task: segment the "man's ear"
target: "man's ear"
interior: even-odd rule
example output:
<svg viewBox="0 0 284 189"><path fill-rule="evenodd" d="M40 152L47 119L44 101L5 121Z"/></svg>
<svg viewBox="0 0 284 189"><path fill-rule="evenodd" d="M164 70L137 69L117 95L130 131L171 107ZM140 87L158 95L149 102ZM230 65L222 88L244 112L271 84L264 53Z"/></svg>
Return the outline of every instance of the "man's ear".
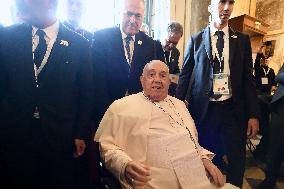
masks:
<svg viewBox="0 0 284 189"><path fill-rule="evenodd" d="M212 14L212 5L210 5L212 4L208 5L208 12Z"/></svg>
<svg viewBox="0 0 284 189"><path fill-rule="evenodd" d="M140 76L140 81L143 88L143 75Z"/></svg>

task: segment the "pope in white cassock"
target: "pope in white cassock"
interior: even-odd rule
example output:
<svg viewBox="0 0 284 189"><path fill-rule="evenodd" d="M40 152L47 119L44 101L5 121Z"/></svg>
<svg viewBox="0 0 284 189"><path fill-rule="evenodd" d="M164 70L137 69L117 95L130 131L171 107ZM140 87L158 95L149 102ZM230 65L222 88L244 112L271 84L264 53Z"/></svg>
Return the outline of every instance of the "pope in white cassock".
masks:
<svg viewBox="0 0 284 189"><path fill-rule="evenodd" d="M183 102L173 97L168 95L168 89L170 84L168 67L162 61L154 60L147 64L140 79L143 87L143 92L125 97L116 101L109 107L102 120L96 134L95 139L100 145L101 155L107 169L111 171L120 182L123 188L166 189L214 189L224 186L225 179L219 169L210 161L214 154L201 147L198 143L198 138L194 122Z"/></svg>

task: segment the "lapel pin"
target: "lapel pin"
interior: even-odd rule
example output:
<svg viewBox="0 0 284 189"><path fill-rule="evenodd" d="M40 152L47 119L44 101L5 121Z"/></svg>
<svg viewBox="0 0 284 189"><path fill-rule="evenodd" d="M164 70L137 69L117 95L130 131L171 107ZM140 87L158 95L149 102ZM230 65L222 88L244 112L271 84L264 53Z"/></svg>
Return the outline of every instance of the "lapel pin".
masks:
<svg viewBox="0 0 284 189"><path fill-rule="evenodd" d="M142 41L140 40L138 40L138 44L141 45L142 45Z"/></svg>
<svg viewBox="0 0 284 189"><path fill-rule="evenodd" d="M68 41L62 40L61 39L60 45L62 45L68 47L69 45Z"/></svg>
<svg viewBox="0 0 284 189"><path fill-rule="evenodd" d="M237 38L239 38L235 35L230 36L235 39Z"/></svg>

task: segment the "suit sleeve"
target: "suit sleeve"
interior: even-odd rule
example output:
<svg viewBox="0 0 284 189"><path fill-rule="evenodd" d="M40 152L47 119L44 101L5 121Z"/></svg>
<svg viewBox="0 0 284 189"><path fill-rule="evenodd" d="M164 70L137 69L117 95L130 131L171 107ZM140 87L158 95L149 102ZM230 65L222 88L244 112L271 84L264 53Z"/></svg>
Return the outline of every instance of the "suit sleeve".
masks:
<svg viewBox="0 0 284 189"><path fill-rule="evenodd" d="M245 100L247 111L247 118L258 118L260 117L259 113L259 109L257 100L256 87L255 80L253 74L252 52L252 51L249 37L246 35L244 39L244 60L243 64L244 70L243 69L244 76L243 74L244 80L243 78L244 86L244 90Z"/></svg>
<svg viewBox="0 0 284 189"><path fill-rule="evenodd" d="M4 37L2 36L4 35L3 28L0 27L0 102L4 96L6 91L7 91L8 83L8 77L6 71L5 65L4 64L3 55L4 51L3 42Z"/></svg>
<svg viewBox="0 0 284 189"><path fill-rule="evenodd" d="M93 87L92 68L90 58L90 48L88 42L84 40L82 44L80 45L80 49L78 49L78 54L80 54L80 58L81 62L78 73L77 78L77 85L79 89L78 103L77 122L77 127L76 134L75 138L82 139L87 139L92 136L90 136L91 132L91 117L93 106Z"/></svg>
<svg viewBox="0 0 284 189"><path fill-rule="evenodd" d="M275 73L273 69L271 67L271 74L272 86L277 86L277 84L275 80Z"/></svg>
<svg viewBox="0 0 284 189"><path fill-rule="evenodd" d="M160 41L154 40L154 51L155 55L154 59L161 60L159 61L165 62L165 58L163 49Z"/></svg>
<svg viewBox="0 0 284 189"><path fill-rule="evenodd" d="M176 49L176 60L178 61L174 62L174 68L173 71L174 69L173 73L176 74L180 73L179 63L180 51L179 53L178 49Z"/></svg>
<svg viewBox="0 0 284 189"><path fill-rule="evenodd" d="M179 77L178 85L176 91L176 97L181 100L184 101L186 97L190 81L193 70L195 64L194 55L194 42L192 36L189 41L185 52L185 56L183 65L182 70Z"/></svg>
<svg viewBox="0 0 284 189"><path fill-rule="evenodd" d="M106 45L104 39L107 36L104 36L100 33L95 33L93 39L92 47L91 48L92 53L91 51L93 69L94 87L94 104L93 117L96 127L98 126L104 114L108 107L112 102L110 98L108 93L107 76L107 70L112 68L107 68L107 57L108 59L106 52L107 52Z"/></svg>
<svg viewBox="0 0 284 189"><path fill-rule="evenodd" d="M280 69L278 74L275 79L275 81L283 85L284 85L284 63L281 69Z"/></svg>

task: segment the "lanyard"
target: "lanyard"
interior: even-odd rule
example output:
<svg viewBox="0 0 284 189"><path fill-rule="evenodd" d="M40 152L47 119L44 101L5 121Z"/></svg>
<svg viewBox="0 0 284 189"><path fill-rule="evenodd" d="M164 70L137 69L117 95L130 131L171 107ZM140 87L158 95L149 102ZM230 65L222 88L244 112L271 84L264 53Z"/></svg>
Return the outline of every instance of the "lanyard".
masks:
<svg viewBox="0 0 284 189"><path fill-rule="evenodd" d="M165 53L167 51L164 51L164 57L167 64L168 66L170 64L172 55L172 50L170 50L169 53L169 59L167 59L167 56L166 58Z"/></svg>
<svg viewBox="0 0 284 189"><path fill-rule="evenodd" d="M213 56L214 54L217 58L219 63L220 73L221 73L223 72L222 67L222 60L224 63L224 68L225 66L225 59L224 55L225 56L224 52L225 46L225 41L226 35L222 36L224 37L224 46L221 56L220 56L216 46L217 40L216 41L217 35L214 39L212 46Z"/></svg>
<svg viewBox="0 0 284 189"><path fill-rule="evenodd" d="M49 57L54 44L56 40L55 38L54 40L50 40L50 42L48 43L46 52L40 66L39 67L38 69L35 63L34 64L34 69L35 79L37 87L39 86L38 81L38 77L42 70L45 66L47 63L47 61ZM35 35L32 40L33 59L34 61L34 55L36 47L35 44Z"/></svg>
<svg viewBox="0 0 284 189"><path fill-rule="evenodd" d="M270 70L269 66L267 72L263 66L262 68L264 72L266 78L266 76L267 76Z"/></svg>

